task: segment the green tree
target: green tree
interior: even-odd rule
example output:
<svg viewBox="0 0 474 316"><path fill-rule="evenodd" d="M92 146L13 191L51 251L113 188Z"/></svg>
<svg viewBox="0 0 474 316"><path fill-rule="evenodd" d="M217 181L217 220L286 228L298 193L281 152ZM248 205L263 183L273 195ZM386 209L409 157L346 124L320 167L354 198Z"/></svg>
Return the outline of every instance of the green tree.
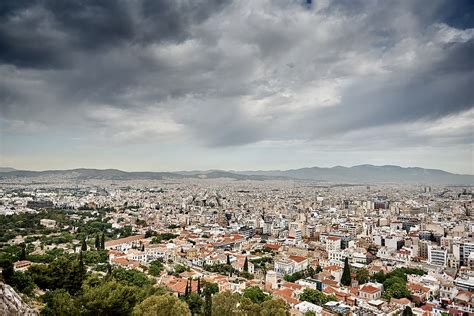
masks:
<svg viewBox="0 0 474 316"><path fill-rule="evenodd" d="M316 268L316 273L319 273L323 271L322 267L318 264L318 266Z"/></svg>
<svg viewBox="0 0 474 316"><path fill-rule="evenodd" d="M343 273L340 281L342 285L349 286L351 285L351 274L350 267L347 256L344 261L344 264Z"/></svg>
<svg viewBox="0 0 474 316"><path fill-rule="evenodd" d="M156 296L156 295L147 298L133 309L133 315L136 316L190 316L191 313L186 303L181 301L172 295L166 295Z"/></svg>
<svg viewBox="0 0 474 316"><path fill-rule="evenodd" d="M95 248L96 250L100 250L101 249L101 245L100 241L99 234L96 234L95 239Z"/></svg>
<svg viewBox="0 0 474 316"><path fill-rule="evenodd" d="M262 303L261 306L261 310L260 315L263 316L286 316L290 315L289 311L287 308L285 301L284 301L280 299L276 300L268 300Z"/></svg>
<svg viewBox="0 0 474 316"><path fill-rule="evenodd" d="M204 305L204 301L199 294L195 293L190 293L186 299L185 300L190 310L192 315L201 315L203 306Z"/></svg>
<svg viewBox="0 0 474 316"><path fill-rule="evenodd" d="M13 276L14 272L14 267L12 261L8 260L5 260L2 264L2 276L6 283L9 283L12 276Z"/></svg>
<svg viewBox="0 0 474 316"><path fill-rule="evenodd" d="M367 269L363 268L359 269L358 269L356 273L356 278L359 283L359 284L363 284L368 282L370 277L369 271Z"/></svg>
<svg viewBox="0 0 474 316"><path fill-rule="evenodd" d="M413 314L412 310L410 306L406 306L402 313L402 316L412 316Z"/></svg>
<svg viewBox="0 0 474 316"><path fill-rule="evenodd" d="M26 245L24 243L22 246L21 252L19 258L19 260L26 260L27 253L26 249Z"/></svg>
<svg viewBox="0 0 474 316"><path fill-rule="evenodd" d="M35 286L35 285L32 279L29 274L17 271L13 273L13 274L8 281L8 283L18 291L27 295L31 295Z"/></svg>
<svg viewBox="0 0 474 316"><path fill-rule="evenodd" d="M83 251L87 251L87 245L85 237L83 235L81 242L81 250Z"/></svg>
<svg viewBox="0 0 474 316"><path fill-rule="evenodd" d="M163 271L164 267L162 262L158 260L154 260L156 261L151 262L148 270L149 274L153 276L159 276L162 271Z"/></svg>
<svg viewBox="0 0 474 316"><path fill-rule="evenodd" d="M86 275L85 269L82 263L81 267L81 259L78 260L77 255L69 255L65 256L62 256L56 259L48 265L34 265L29 268L28 273L36 285L44 290L64 289L73 295L81 289L82 283Z"/></svg>
<svg viewBox="0 0 474 316"><path fill-rule="evenodd" d="M47 292L42 298L46 305L41 311L41 315L48 316L72 316L79 315L79 311L73 299L70 294L66 291L62 289L58 289L56 290Z"/></svg>
<svg viewBox="0 0 474 316"><path fill-rule="evenodd" d="M378 272L374 274L373 273L372 279L379 283L384 283L385 279L386 281L386 276L384 272L382 271L380 271Z"/></svg>
<svg viewBox="0 0 474 316"><path fill-rule="evenodd" d="M247 316L260 316L261 314L261 305L253 302L249 298L245 297L242 297L240 303L239 308L240 314Z"/></svg>
<svg viewBox="0 0 474 316"><path fill-rule="evenodd" d="M132 285L136 286L141 287L152 284L152 280L148 278L145 274L139 271L135 270L128 270L121 268L117 268L112 271L112 275L116 280L124 283L128 285Z"/></svg>
<svg viewBox="0 0 474 316"><path fill-rule="evenodd" d="M404 298L402 297L410 298L411 294L407 287L406 282L403 278L397 277L392 277L387 279L385 279L387 280L383 283L385 291L384 292L384 297L387 298Z"/></svg>
<svg viewBox="0 0 474 316"><path fill-rule="evenodd" d="M256 286L252 286L245 289L243 293L243 296L250 299L253 303L259 304L271 298L270 295L264 293L260 288Z"/></svg>
<svg viewBox="0 0 474 316"><path fill-rule="evenodd" d="M238 305L240 301L240 295L236 293L233 293L229 291L224 291L213 296L212 301L212 316L231 316L238 315Z"/></svg>
<svg viewBox="0 0 474 316"><path fill-rule="evenodd" d="M321 306L325 304L330 301L337 301L337 298L333 295L327 295L322 292L321 291L309 288L306 288L300 295L299 299L302 301L307 301L314 304Z"/></svg>
<svg viewBox="0 0 474 316"><path fill-rule="evenodd" d="M138 288L134 286L125 285L114 280L108 281L92 287L90 286L85 286L82 294L78 299L79 302L84 315L129 315L138 301L137 296Z"/></svg>
<svg viewBox="0 0 474 316"><path fill-rule="evenodd" d="M249 258L245 257L244 265L243 266L243 270L244 272L248 272L248 259Z"/></svg>
<svg viewBox="0 0 474 316"><path fill-rule="evenodd" d="M202 293L204 296L204 304L203 308L204 316L211 316L212 312L212 295L213 295L219 292L219 288L217 283L213 283L205 281L203 281L203 288Z"/></svg>
<svg viewBox="0 0 474 316"><path fill-rule="evenodd" d="M316 313L312 311L308 311L303 315L306 316L316 316Z"/></svg>
<svg viewBox="0 0 474 316"><path fill-rule="evenodd" d="M103 231L101 237L100 246L101 250L105 250L105 234Z"/></svg>

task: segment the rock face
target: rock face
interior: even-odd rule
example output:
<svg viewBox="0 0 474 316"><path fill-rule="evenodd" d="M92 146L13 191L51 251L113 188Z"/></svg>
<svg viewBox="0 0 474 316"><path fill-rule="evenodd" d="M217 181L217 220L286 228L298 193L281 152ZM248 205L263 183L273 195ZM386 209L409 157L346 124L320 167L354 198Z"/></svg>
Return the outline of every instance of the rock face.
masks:
<svg viewBox="0 0 474 316"><path fill-rule="evenodd" d="M15 291L12 287L0 281L0 315L11 316L38 316L39 313L26 304L22 299Z"/></svg>

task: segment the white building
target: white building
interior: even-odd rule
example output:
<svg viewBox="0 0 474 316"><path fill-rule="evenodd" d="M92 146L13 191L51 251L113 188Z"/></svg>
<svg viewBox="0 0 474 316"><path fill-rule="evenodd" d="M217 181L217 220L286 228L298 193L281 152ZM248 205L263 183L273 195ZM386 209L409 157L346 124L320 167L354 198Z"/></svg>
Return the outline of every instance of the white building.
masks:
<svg viewBox="0 0 474 316"><path fill-rule="evenodd" d="M443 247L439 247L431 245L429 245L428 248L428 262L431 264L439 266L445 266L447 262L447 251L448 250Z"/></svg>

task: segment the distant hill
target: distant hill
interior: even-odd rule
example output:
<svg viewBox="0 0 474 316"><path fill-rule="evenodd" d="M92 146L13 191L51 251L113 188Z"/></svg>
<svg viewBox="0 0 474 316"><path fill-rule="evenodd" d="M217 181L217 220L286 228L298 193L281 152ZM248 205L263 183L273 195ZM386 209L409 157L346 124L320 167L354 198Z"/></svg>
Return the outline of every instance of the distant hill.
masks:
<svg viewBox="0 0 474 316"><path fill-rule="evenodd" d="M474 185L474 175L467 175L455 174L436 169L427 169L415 167L410 167L406 168L392 165L377 166L365 164L351 167L338 166L330 168L326 168L314 167L288 170L262 171L252 171L238 172L241 174L263 175L270 176L281 176L296 179L315 180L339 183L406 183L433 184Z"/></svg>
<svg viewBox="0 0 474 316"><path fill-rule="evenodd" d="M7 172L16 171L16 169L7 167L0 167L0 172Z"/></svg>
<svg viewBox="0 0 474 316"><path fill-rule="evenodd" d="M0 173L0 179L22 178L35 177L53 177L82 180L92 179L115 180L151 180L174 179L194 178L199 179L212 179L225 178L237 180L257 180L280 179L285 179L281 176L251 175L246 175L217 170L207 171L179 172L128 172L115 169L93 169L79 168L81 169L61 170L31 171L21 170L8 171Z"/></svg>
<svg viewBox="0 0 474 316"><path fill-rule="evenodd" d="M115 169L84 169L33 171L24 171L20 170L2 171L0 177L4 179L19 177L58 177L74 179L134 180L145 179L151 180L192 178L201 179L213 179L224 178L238 180L286 180L290 179L303 180L309 180L334 183L386 183L419 184L467 185L474 185L474 176L457 174L435 169L428 169L413 167L407 168L389 165L381 166L365 165L350 167L337 166L330 168L315 167L287 170L259 171L223 171L219 170L197 171L163 172L127 172Z"/></svg>

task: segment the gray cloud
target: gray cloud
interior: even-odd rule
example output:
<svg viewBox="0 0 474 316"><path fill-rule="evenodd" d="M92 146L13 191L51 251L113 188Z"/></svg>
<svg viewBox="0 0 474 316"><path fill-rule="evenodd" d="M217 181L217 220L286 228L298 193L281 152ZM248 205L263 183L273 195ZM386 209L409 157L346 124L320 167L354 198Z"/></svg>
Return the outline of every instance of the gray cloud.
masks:
<svg viewBox="0 0 474 316"><path fill-rule="evenodd" d="M3 1L0 7L0 112L7 126L46 126L59 131L72 125L104 138L112 137L118 142L186 141L213 147L222 147L270 141L299 141L321 145L325 140L337 137L342 145L353 142L354 137L364 140L359 146L371 147L389 141L398 146L412 146L417 143L437 145L440 132L420 134L406 124L421 125L428 129L441 120L465 116L473 108L474 94L471 86L474 81L474 31L466 14L472 14L472 2L430 1L315 1L311 7L303 5L303 1L43 1ZM451 144L473 144L468 125L449 138ZM370 136L383 133L388 127L390 140Z"/></svg>

